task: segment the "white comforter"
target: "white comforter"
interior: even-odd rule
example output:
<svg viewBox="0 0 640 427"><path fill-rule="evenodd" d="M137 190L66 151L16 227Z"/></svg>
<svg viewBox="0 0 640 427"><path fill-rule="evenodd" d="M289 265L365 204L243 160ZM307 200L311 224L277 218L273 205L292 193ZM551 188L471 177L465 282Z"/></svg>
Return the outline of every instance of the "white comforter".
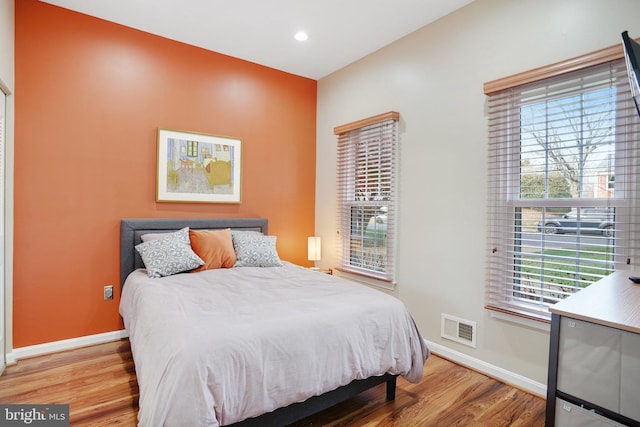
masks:
<svg viewBox="0 0 640 427"><path fill-rule="evenodd" d="M211 270L150 280L143 269L132 272L124 285L120 308L130 339L140 391L138 420L140 426L214 426L231 424L329 391L352 381L386 373L401 374L409 381L419 382L428 351L410 315L398 299L365 286L286 263L284 267L257 268L251 267Z"/></svg>

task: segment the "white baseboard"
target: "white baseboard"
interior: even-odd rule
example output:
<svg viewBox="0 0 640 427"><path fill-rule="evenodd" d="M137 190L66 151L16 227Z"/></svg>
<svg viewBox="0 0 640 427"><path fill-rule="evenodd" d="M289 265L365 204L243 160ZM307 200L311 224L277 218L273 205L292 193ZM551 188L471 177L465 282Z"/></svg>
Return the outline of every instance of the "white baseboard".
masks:
<svg viewBox="0 0 640 427"><path fill-rule="evenodd" d="M116 331L75 338L13 349L12 352L6 355L6 361L8 365L17 363L19 359L37 356L71 349L115 341L128 337L128 333L125 329Z"/></svg>
<svg viewBox="0 0 640 427"><path fill-rule="evenodd" d="M465 354L451 349L439 344L425 340L425 342L430 351L437 355L441 356L463 366L467 367L503 382L543 398L546 398L547 385L528 378L499 367L469 356Z"/></svg>

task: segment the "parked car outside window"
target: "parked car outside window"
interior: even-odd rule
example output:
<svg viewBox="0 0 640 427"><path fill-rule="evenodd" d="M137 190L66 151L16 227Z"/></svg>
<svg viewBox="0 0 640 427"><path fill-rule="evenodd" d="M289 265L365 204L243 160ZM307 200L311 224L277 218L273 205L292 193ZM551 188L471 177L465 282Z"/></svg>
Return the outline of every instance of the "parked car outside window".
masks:
<svg viewBox="0 0 640 427"><path fill-rule="evenodd" d="M365 233L365 237L368 241L370 243L385 241L387 236L387 218L386 207L383 207L380 214L371 217L366 227Z"/></svg>
<svg viewBox="0 0 640 427"><path fill-rule="evenodd" d="M567 213L559 217L548 217L538 222L537 230L547 234L574 233L578 232L582 234L600 234L606 237L613 237L614 231L614 212L613 208L581 208L579 216L577 210L574 209Z"/></svg>

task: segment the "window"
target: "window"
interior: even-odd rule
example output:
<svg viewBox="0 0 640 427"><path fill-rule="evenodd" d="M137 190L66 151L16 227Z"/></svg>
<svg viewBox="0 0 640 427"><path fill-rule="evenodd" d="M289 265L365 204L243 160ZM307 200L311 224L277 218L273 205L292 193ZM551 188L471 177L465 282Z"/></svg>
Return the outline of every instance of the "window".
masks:
<svg viewBox="0 0 640 427"><path fill-rule="evenodd" d="M618 59L489 93L489 172L487 308L543 320L549 320L548 307L618 269L622 269L637 265L639 216L638 203L640 150L638 127L640 122L631 97L624 60Z"/></svg>
<svg viewBox="0 0 640 427"><path fill-rule="evenodd" d="M187 141L187 156L190 157L197 157L198 155L198 141Z"/></svg>
<svg viewBox="0 0 640 427"><path fill-rule="evenodd" d="M397 129L398 113L390 112L353 123L337 127L333 131L338 136L337 161L337 192L339 213L338 217L340 270L370 277L387 282L394 283L395 279L394 259L395 247L396 187L396 167L398 143Z"/></svg>

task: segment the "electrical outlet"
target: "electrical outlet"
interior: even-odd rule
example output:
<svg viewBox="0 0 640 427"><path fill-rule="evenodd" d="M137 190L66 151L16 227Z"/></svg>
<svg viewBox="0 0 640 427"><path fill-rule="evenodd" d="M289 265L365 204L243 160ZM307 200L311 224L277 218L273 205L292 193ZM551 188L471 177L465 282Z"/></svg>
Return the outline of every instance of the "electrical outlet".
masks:
<svg viewBox="0 0 640 427"><path fill-rule="evenodd" d="M108 285L104 287L104 300L113 300L113 285Z"/></svg>

